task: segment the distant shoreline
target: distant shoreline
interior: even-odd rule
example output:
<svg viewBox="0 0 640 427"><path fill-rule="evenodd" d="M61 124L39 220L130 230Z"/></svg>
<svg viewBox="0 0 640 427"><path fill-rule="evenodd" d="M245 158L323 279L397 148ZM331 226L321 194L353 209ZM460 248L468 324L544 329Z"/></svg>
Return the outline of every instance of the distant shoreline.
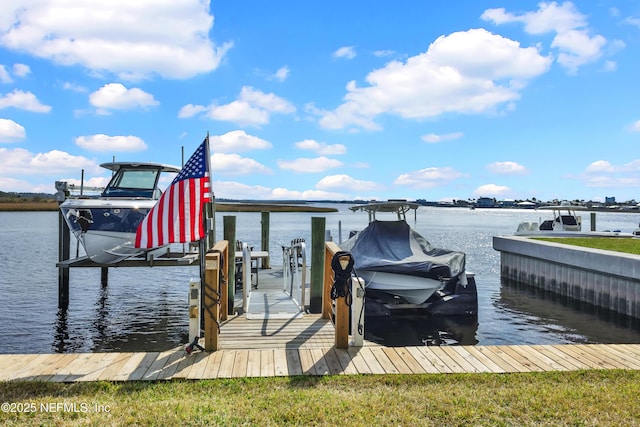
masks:
<svg viewBox="0 0 640 427"><path fill-rule="evenodd" d="M322 213L339 212L336 208L312 206L303 204L301 205L290 205L279 203L224 203L218 202L215 206L216 212L311 212ZM14 201L12 202L0 202L0 212L6 212L15 211L19 212L26 211L58 211L58 203L54 201Z"/></svg>

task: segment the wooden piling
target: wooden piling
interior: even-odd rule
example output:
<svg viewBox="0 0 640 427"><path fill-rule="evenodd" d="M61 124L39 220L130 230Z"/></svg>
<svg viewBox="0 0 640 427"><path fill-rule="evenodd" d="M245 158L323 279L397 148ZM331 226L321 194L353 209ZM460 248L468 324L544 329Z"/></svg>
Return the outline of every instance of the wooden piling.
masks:
<svg viewBox="0 0 640 427"><path fill-rule="evenodd" d="M269 247L270 221L270 214L267 210L266 212L261 212L261 251L269 251ZM260 259L262 269L270 269L270 258L268 257Z"/></svg>
<svg viewBox="0 0 640 427"><path fill-rule="evenodd" d="M321 313L322 309L323 289L324 261L325 227L326 219L323 217L311 217L312 224L311 265L310 292L310 313Z"/></svg>
<svg viewBox="0 0 640 427"><path fill-rule="evenodd" d="M70 231L66 223L62 213L59 209L59 222L58 226L59 230L59 255L58 259L60 262L67 261L70 257ZM62 309L68 308L69 302L69 267L58 267L58 307Z"/></svg>
<svg viewBox="0 0 640 427"><path fill-rule="evenodd" d="M103 287L108 285L108 267L101 267L101 284Z"/></svg>
<svg viewBox="0 0 640 427"><path fill-rule="evenodd" d="M592 231L596 231L596 214L595 212L591 212L590 215L590 230Z"/></svg>
<svg viewBox="0 0 640 427"><path fill-rule="evenodd" d="M223 239L229 242L229 258L227 274L227 293L228 297L226 314L233 314L234 310L235 288L235 253L236 231L236 216L223 216Z"/></svg>
<svg viewBox="0 0 640 427"><path fill-rule="evenodd" d="M205 350L210 351L215 351L219 349L219 332L218 327L220 320L220 306L218 303L220 292L219 274L221 266L219 253L213 251L206 254L205 259L205 281L203 289L204 324L205 346Z"/></svg>
<svg viewBox="0 0 640 427"><path fill-rule="evenodd" d="M335 327L334 344L336 348L348 348L349 330L349 316L350 308L346 303L346 297L339 297L334 302L331 298L331 289L333 285L334 277L334 273L331 264L333 257L340 249L334 242L326 242L322 251L324 256L322 272L323 272L322 319L332 319Z"/></svg>

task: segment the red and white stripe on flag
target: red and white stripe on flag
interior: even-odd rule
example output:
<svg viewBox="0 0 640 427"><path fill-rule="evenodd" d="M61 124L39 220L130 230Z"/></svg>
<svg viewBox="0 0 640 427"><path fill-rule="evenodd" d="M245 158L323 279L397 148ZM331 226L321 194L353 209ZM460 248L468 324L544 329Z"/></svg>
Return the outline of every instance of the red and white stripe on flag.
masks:
<svg viewBox="0 0 640 427"><path fill-rule="evenodd" d="M136 234L135 247L142 248L151 248L163 246L172 243L185 243L197 241L205 237L205 231L203 221L203 205L211 199L210 181L208 170L207 151L203 145L209 141L205 140L167 190L163 193L158 202L149 212L138 227Z"/></svg>

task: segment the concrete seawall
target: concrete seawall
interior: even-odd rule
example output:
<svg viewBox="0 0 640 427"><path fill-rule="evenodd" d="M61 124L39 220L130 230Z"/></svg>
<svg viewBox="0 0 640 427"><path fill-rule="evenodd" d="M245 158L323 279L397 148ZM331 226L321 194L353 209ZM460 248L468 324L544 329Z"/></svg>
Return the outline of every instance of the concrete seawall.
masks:
<svg viewBox="0 0 640 427"><path fill-rule="evenodd" d="M493 248L501 253L501 277L525 284L636 318L640 318L640 256L609 251L585 248L535 240L524 237L493 237Z"/></svg>

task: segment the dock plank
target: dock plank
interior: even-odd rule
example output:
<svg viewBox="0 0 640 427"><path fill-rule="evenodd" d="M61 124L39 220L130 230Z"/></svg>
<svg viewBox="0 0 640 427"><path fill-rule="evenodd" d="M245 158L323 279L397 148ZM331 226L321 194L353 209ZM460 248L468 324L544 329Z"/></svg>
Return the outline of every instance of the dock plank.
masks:
<svg viewBox="0 0 640 427"><path fill-rule="evenodd" d="M311 349L306 349L300 348L298 351L301 363L301 369L305 375L317 375L315 367L315 363L311 354Z"/></svg>
<svg viewBox="0 0 640 427"><path fill-rule="evenodd" d="M366 361L362 355L362 347L350 347L347 351L351 359L351 362L359 374L371 374L373 373Z"/></svg>
<svg viewBox="0 0 640 427"><path fill-rule="evenodd" d="M438 346L430 346L428 348L434 356L441 361L441 364L437 367L442 368L442 373L464 373L464 369L452 358L449 355L442 347Z"/></svg>
<svg viewBox="0 0 640 427"><path fill-rule="evenodd" d="M169 356L166 362L161 371L157 374L157 379L160 380L164 379L165 380L172 379L178 370L180 363L185 357L185 351L173 351Z"/></svg>
<svg viewBox="0 0 640 427"><path fill-rule="evenodd" d="M471 363L465 358L454 348L456 346L441 346L440 349L452 359L464 372L476 373L481 371L475 367L473 363Z"/></svg>
<svg viewBox="0 0 640 427"><path fill-rule="evenodd" d="M297 349L286 349L285 352L287 363L287 370L288 368L287 375L290 376L298 376L303 374L301 362L299 353Z"/></svg>
<svg viewBox="0 0 640 427"><path fill-rule="evenodd" d="M237 350L236 355L234 361L233 368L232 377L246 377L248 358L248 350Z"/></svg>
<svg viewBox="0 0 640 427"><path fill-rule="evenodd" d="M378 361L376 357L372 352L372 348L364 347L360 350L359 354L364 360L369 368L372 374L380 374L385 373L383 368Z"/></svg>
<svg viewBox="0 0 640 427"><path fill-rule="evenodd" d="M222 352L218 351L210 355L205 369L203 373L203 378L208 379L213 379L218 377L218 372L219 368L222 358Z"/></svg>
<svg viewBox="0 0 640 427"><path fill-rule="evenodd" d="M274 350L261 350L261 376L272 377L275 375L274 354Z"/></svg>
<svg viewBox="0 0 640 427"><path fill-rule="evenodd" d="M274 376L288 376L288 363L286 351L287 350L279 348L274 350L273 355L274 353Z"/></svg>
<svg viewBox="0 0 640 427"><path fill-rule="evenodd" d="M380 348L388 358L397 373L404 374L412 374L413 372L409 366L406 359L413 359L411 355L407 353L398 352L397 348L393 347L382 347Z"/></svg>
<svg viewBox="0 0 640 427"><path fill-rule="evenodd" d="M348 349L341 349L335 348L334 351L338 360L342 367L342 372L345 374L358 374L358 370L349 353Z"/></svg>
<svg viewBox="0 0 640 427"><path fill-rule="evenodd" d="M309 350L313 361L316 375L329 375L330 373L329 367L324 357L324 349L320 348L313 348Z"/></svg>
<svg viewBox="0 0 640 427"><path fill-rule="evenodd" d="M469 346L452 346L452 349L457 352L471 364L472 364L476 372L495 373L500 373L504 372L499 366L494 363L483 354L482 353L473 351L475 347Z"/></svg>
<svg viewBox="0 0 640 427"><path fill-rule="evenodd" d="M248 353L247 368L247 377L260 377L261 361L261 351L252 351ZM219 351L215 353L220 353Z"/></svg>

